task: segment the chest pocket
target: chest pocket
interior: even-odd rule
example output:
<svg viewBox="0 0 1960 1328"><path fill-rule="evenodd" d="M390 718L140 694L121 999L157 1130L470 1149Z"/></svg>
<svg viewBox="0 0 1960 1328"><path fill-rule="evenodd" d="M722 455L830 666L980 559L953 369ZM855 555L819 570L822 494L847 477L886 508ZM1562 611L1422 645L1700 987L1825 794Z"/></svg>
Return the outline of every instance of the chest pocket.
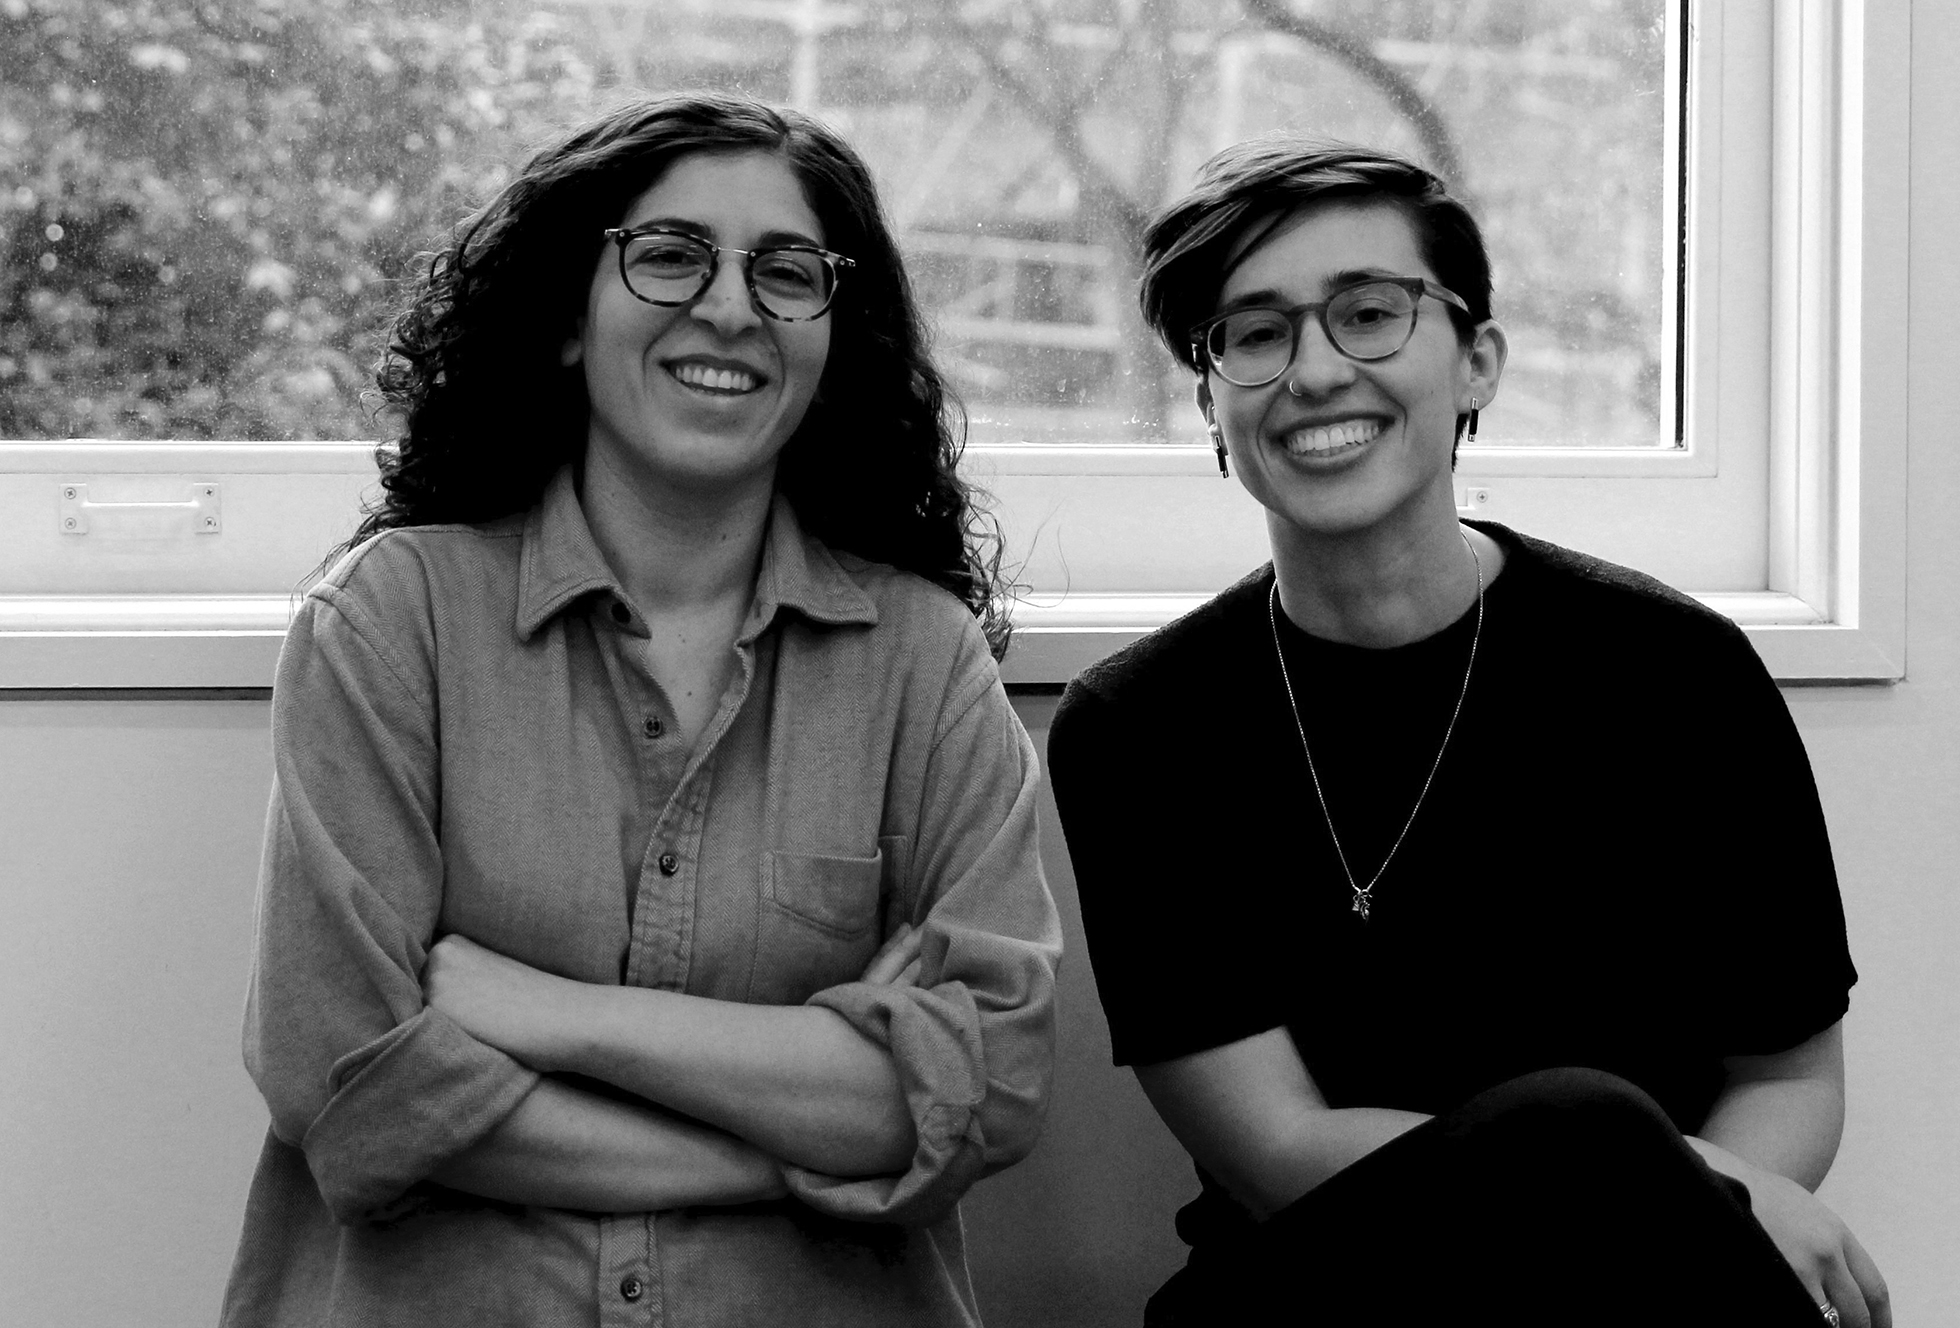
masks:
<svg viewBox="0 0 1960 1328"><path fill-rule="evenodd" d="M882 941L892 874L903 839L881 839L879 850L867 858L774 851L765 854L762 902L758 924L756 964L750 982L751 1001L776 1004L800 1003L815 991L857 979Z"/></svg>

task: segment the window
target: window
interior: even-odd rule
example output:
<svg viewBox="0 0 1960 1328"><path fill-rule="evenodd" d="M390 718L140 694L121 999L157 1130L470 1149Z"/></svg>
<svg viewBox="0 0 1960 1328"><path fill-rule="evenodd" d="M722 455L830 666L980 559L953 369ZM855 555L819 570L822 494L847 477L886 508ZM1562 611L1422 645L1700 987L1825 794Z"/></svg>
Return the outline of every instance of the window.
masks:
<svg viewBox="0 0 1960 1328"><path fill-rule="evenodd" d="M1423 157L1461 183L1487 225L1514 356L1502 397L1460 470L1464 507L1643 568L1712 598L1753 628L1782 677L1897 677L1899 629L1885 572L1897 459L1860 443L1889 406L1867 389L1859 328L1902 248L1901 93L1862 80L1864 65L1903 48L1903 1L1503 0L1480 6L1135 0L715 0L441 0L390 6L370 0L0 0L0 439L0 509L12 558L0 564L0 685L264 685L291 586L347 528L370 464L356 441L378 431L359 398L391 286L443 225L497 186L527 145L632 87L727 85L818 110L873 161L971 422L970 469L996 493L1029 594L1009 677L1051 682L1264 560L1263 523L1198 445L1187 377L1142 329L1131 296L1139 225L1222 142L1280 125L1382 143ZM197 484L213 485L216 525L199 526ZM86 535L60 526L63 501L90 520Z"/></svg>

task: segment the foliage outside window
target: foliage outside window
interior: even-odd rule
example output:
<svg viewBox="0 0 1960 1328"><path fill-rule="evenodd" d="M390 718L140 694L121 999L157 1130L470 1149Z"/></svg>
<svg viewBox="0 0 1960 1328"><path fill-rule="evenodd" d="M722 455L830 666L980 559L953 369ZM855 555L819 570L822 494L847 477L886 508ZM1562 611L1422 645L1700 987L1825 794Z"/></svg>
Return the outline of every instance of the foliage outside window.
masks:
<svg viewBox="0 0 1960 1328"><path fill-rule="evenodd" d="M636 92L719 86L807 108L840 126L877 170L976 441L1191 441L1187 379L1143 330L1131 297L1140 226L1217 146L1271 128L1309 131L1406 150L1449 177L1479 211L1494 245L1498 313L1513 334L1513 364L1485 441L1509 444L1665 445L1662 326L1679 218L1662 215L1667 12L1665 0L1321 0L854 0L407 0L0 0L0 438L352 439L388 433L361 401L389 308L425 248L501 184L525 152L570 123Z"/></svg>

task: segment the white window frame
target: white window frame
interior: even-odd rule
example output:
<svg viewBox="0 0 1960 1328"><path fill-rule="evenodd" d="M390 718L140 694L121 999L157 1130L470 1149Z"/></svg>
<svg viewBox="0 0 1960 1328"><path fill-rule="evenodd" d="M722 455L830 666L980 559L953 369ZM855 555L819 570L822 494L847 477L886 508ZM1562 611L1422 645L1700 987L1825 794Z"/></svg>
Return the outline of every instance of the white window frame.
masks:
<svg viewBox="0 0 1960 1328"><path fill-rule="evenodd" d="M1780 682L1891 682L1905 676L1906 348L1898 342L1911 287L1906 266L1909 177L1909 0L1701 0L1696 21L1697 99L1689 122L1692 219L1686 445L1680 448L1479 450L1465 456L1458 482L1466 511L1476 512L1484 487L1582 481L1572 501L1612 511L1617 485L1715 473L1717 447L1767 467L1767 584L1760 589L1688 590L1742 624ZM290 580L351 528L355 495L373 480L371 448L364 444L0 443L0 548L15 568L0 567L0 689L265 688L293 603L288 585L254 583L255 568L275 565ZM1010 683L1049 685L1195 605L1266 557L1261 514L1235 483L1220 484L1209 448L1178 445L1063 447L1028 445L970 448L968 471L996 493L1012 551L1034 550L1005 675ZM114 569L118 559L53 534L61 486L91 477L224 480L229 553L159 556L107 595L70 575L76 562Z"/></svg>
<svg viewBox="0 0 1960 1328"><path fill-rule="evenodd" d="M1905 676L1906 348L1898 341L1910 290L1906 264L1909 179L1909 5L1903 0L1706 0L1697 7L1697 79L1689 158L1694 191L1686 441L1682 448L1481 449L1465 453L1459 473L1460 509L1474 516L1488 484L1559 486L1557 501L1584 503L1595 518L1611 517L1616 482L1714 475L1718 447L1766 469L1767 584L1756 590L1682 588L1742 624L1778 681L1796 684L1894 682ZM1039 683L1061 678L1204 600L1210 592L1264 558L1263 522L1235 485L1220 487L1209 447L977 448L976 467L1026 532L1068 526L1076 535L1055 560L1037 559L1034 597L1017 612L1018 645L1006 668L1010 679ZM1110 566L1133 569L1133 586L1101 588ZM1203 589L1167 583L1196 575Z"/></svg>

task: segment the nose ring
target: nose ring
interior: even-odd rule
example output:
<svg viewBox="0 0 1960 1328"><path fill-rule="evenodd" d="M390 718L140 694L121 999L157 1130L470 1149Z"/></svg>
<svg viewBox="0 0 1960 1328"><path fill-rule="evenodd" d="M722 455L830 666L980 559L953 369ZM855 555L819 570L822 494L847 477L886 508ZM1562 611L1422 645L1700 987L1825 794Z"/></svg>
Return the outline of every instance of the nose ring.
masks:
<svg viewBox="0 0 1960 1328"><path fill-rule="evenodd" d="M1286 389L1289 394L1297 398L1304 397L1305 394L1299 390L1294 379L1289 376L1286 382Z"/></svg>

